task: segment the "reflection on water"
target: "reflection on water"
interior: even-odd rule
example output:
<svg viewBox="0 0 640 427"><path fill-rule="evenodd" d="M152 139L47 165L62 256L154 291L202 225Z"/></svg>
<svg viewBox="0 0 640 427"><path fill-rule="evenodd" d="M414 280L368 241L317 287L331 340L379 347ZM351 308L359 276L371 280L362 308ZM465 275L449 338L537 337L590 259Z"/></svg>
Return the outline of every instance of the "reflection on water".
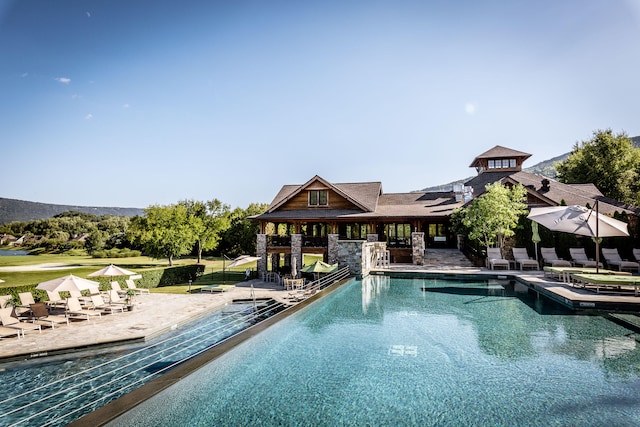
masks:
<svg viewBox="0 0 640 427"><path fill-rule="evenodd" d="M30 254L26 251L22 250L12 250L0 249L0 256L26 256Z"/></svg>

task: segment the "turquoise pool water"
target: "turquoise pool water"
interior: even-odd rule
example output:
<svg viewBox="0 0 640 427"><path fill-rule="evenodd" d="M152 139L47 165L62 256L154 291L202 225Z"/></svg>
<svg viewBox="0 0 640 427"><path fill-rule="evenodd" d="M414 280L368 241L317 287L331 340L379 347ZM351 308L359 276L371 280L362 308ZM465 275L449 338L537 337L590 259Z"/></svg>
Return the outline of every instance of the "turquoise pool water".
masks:
<svg viewBox="0 0 640 427"><path fill-rule="evenodd" d="M518 284L482 282L456 283L427 279L390 279L386 277L372 277L350 283L275 325L114 421L113 426L215 426L238 425L283 426L362 426L366 425L417 426L640 426L640 351L634 333L600 316L573 316L548 301L537 300Z"/></svg>

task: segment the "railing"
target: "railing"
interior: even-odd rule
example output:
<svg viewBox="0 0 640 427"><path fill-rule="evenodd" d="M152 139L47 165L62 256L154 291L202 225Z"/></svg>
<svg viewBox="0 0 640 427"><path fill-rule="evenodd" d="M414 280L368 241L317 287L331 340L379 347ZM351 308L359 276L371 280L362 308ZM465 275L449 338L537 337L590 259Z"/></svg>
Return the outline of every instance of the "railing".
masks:
<svg viewBox="0 0 640 427"><path fill-rule="evenodd" d="M309 236L303 236L302 239L302 246L304 247L308 247L323 248L328 246L328 237L324 236L325 237Z"/></svg>
<svg viewBox="0 0 640 427"><path fill-rule="evenodd" d="M306 284L303 289L298 290L294 292L290 292L289 295L292 302L298 302L316 294L318 292L324 289L338 281L345 279L351 276L350 270L348 266L346 266L332 273L327 274L312 282Z"/></svg>
<svg viewBox="0 0 640 427"><path fill-rule="evenodd" d="M409 238L389 238L388 241L388 247L391 248L411 248L412 246L411 239Z"/></svg>
<svg viewBox="0 0 640 427"><path fill-rule="evenodd" d="M290 247L291 245L291 236L270 235L267 239L267 245L270 247Z"/></svg>
<svg viewBox="0 0 640 427"><path fill-rule="evenodd" d="M0 417L5 425L17 426L24 425L35 425L46 426L67 424L83 415L100 407L149 381L168 370L210 349L275 312L285 308L282 303L275 303L255 309L248 314L241 313L234 319L224 318L216 321L217 325L209 323L187 329L181 333L153 343L121 356L105 361L96 360L94 365L86 369L78 371L59 379L43 383L41 377L33 381L34 387L11 396L0 399ZM7 388L5 395L10 394Z"/></svg>

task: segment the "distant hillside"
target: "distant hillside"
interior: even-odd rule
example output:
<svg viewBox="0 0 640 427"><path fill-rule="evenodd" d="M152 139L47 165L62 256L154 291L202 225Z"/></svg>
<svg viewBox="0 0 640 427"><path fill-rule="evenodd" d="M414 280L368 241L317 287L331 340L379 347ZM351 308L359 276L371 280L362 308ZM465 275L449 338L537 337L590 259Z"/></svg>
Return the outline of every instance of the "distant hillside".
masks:
<svg viewBox="0 0 640 427"><path fill-rule="evenodd" d="M569 152L559 156L546 160L527 168L524 168L524 171L544 176L553 179L557 179L557 172L555 168L556 163L564 160L569 156L570 152ZM443 184L426 188L418 191L430 192L447 191L451 191L454 184L464 183L473 177L468 177L445 184ZM636 147L640 148L640 136L630 138Z"/></svg>
<svg viewBox="0 0 640 427"><path fill-rule="evenodd" d="M100 207L93 207L62 205L49 204L17 200L14 199L0 198L0 224L16 221L26 221L49 218L66 211L75 211L99 215L135 216L143 214L143 210L136 208Z"/></svg>

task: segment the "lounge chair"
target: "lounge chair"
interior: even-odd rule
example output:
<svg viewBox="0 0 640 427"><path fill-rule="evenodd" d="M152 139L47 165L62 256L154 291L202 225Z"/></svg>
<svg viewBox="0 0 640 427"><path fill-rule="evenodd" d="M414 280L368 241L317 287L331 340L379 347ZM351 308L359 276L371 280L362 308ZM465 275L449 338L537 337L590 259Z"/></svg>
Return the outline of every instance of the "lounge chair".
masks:
<svg viewBox="0 0 640 427"><path fill-rule="evenodd" d="M30 305L30 309L32 313L33 319L41 324L44 323L46 326L50 326L53 330L56 324L69 324L69 318L62 316L50 315L50 314L44 303L35 303Z"/></svg>
<svg viewBox="0 0 640 427"><path fill-rule="evenodd" d="M138 294L150 294L150 290L146 288L138 288L135 284L134 280L132 279L126 279L125 282L128 288L133 290Z"/></svg>
<svg viewBox="0 0 640 427"><path fill-rule="evenodd" d="M622 290L623 287L629 287L634 289L634 295L638 297L640 284L640 277L628 275L628 276L605 274L586 274L572 274L573 278L578 281L584 286L592 286L596 288L596 293L599 293L601 288L613 288L618 291Z"/></svg>
<svg viewBox="0 0 640 427"><path fill-rule="evenodd" d="M79 301L76 297L69 297L67 300L67 314L71 316L78 316L85 317L88 321L93 316L101 317L101 312L95 310L83 309Z"/></svg>
<svg viewBox="0 0 640 427"><path fill-rule="evenodd" d="M230 290L231 289L235 288L235 285L228 285L223 284L219 285L211 285L200 288L200 292L225 292Z"/></svg>
<svg viewBox="0 0 640 427"><path fill-rule="evenodd" d="M507 270L511 267L509 261L503 258L501 252L500 248L487 248L487 268L494 270L497 268L503 268Z"/></svg>
<svg viewBox="0 0 640 427"><path fill-rule="evenodd" d="M548 247L542 247L540 248L543 261L544 265L548 265L554 267L571 267L571 262L567 260L562 259L558 257L555 248L551 247L547 248Z"/></svg>
<svg viewBox="0 0 640 427"><path fill-rule="evenodd" d="M21 330L18 329L1 326L0 327L0 338L10 337L16 335L19 339L23 336Z"/></svg>
<svg viewBox="0 0 640 427"><path fill-rule="evenodd" d="M615 248L602 248L601 251L604 258L609 269L616 266L619 271L640 271L640 263L632 261L624 260L620 257L618 250Z"/></svg>
<svg viewBox="0 0 640 427"><path fill-rule="evenodd" d="M111 284L110 282L111 290L115 290L117 293L119 295L123 296L127 295L127 290L122 289L120 285L117 281L112 281Z"/></svg>
<svg viewBox="0 0 640 427"><path fill-rule="evenodd" d="M38 324L27 322L20 321L14 314L15 313L13 308L2 308L0 311L0 318L2 325L9 328L16 329L21 331L23 336L26 330L37 330L41 333L41 326Z"/></svg>
<svg viewBox="0 0 640 427"><path fill-rule="evenodd" d="M539 267L538 262L534 259L530 258L526 249L527 248L519 248L513 247L512 251L516 264L516 266L520 265L520 270L523 270L527 268L531 268L537 270Z"/></svg>
<svg viewBox="0 0 640 427"><path fill-rule="evenodd" d="M119 304L117 305L106 304L104 300L101 295L91 295L91 299L94 310L99 310L105 312L112 313L117 311L124 312L124 306Z"/></svg>
<svg viewBox="0 0 640 427"><path fill-rule="evenodd" d="M65 309L66 307L66 301L62 298L61 297L58 291L51 291L47 290L48 299L49 300L44 303L50 308L60 308Z"/></svg>
<svg viewBox="0 0 640 427"><path fill-rule="evenodd" d="M582 267L594 268L598 265L595 260L588 258L584 249L585 248L570 248L569 251L574 265ZM603 265L600 261L599 267L603 267Z"/></svg>
<svg viewBox="0 0 640 427"><path fill-rule="evenodd" d="M119 294L116 290L113 289L109 291L109 294L110 304L113 305L127 306L128 304L121 298Z"/></svg>
<svg viewBox="0 0 640 427"><path fill-rule="evenodd" d="M22 292L24 293L19 293L19 297L21 304L22 307L30 307L31 304L35 304L35 301L31 292Z"/></svg>

